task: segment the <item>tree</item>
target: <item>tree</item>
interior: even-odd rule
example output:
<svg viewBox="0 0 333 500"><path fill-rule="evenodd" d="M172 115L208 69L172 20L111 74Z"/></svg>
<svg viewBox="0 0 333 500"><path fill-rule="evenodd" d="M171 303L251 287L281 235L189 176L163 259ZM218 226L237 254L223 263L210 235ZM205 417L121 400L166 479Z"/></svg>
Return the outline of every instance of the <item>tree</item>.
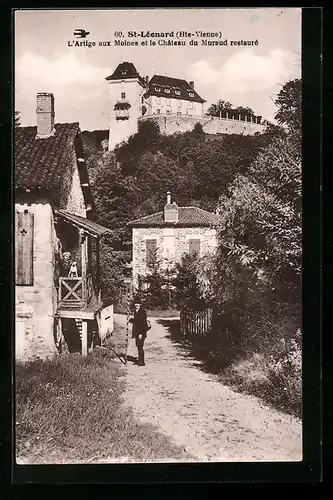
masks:
<svg viewBox="0 0 333 500"><path fill-rule="evenodd" d="M202 295L199 282L197 278L200 267L200 259L195 255L185 254L181 258L180 262L175 264L174 271L175 276L172 281L172 285L175 287L176 293L175 298L179 308L183 307L184 305L194 309L199 309L205 305L205 301Z"/></svg>
<svg viewBox="0 0 333 500"><path fill-rule="evenodd" d="M233 113L244 116L254 116L255 114L253 110L249 107L238 106L232 110L233 112Z"/></svg>
<svg viewBox="0 0 333 500"><path fill-rule="evenodd" d="M107 241L102 241L100 245L100 258L101 280L101 285L102 297L104 306L116 303L121 297L125 290L124 280L126 276L126 270L125 265L131 257L126 252L115 252Z"/></svg>
<svg viewBox="0 0 333 500"><path fill-rule="evenodd" d="M213 104L208 108L207 113L208 115L216 117L221 117L219 116L225 117L227 112L229 117L241 115L245 117L250 116L254 116L255 114L253 110L249 107L245 107L241 106L235 107L229 102L223 100L219 100L217 104Z"/></svg>
<svg viewBox="0 0 333 500"><path fill-rule="evenodd" d="M296 79L286 83L279 93L275 102L278 108L278 112L274 115L280 125L285 125L290 133L301 135L302 115L302 83L301 79Z"/></svg>
<svg viewBox="0 0 333 500"><path fill-rule="evenodd" d="M168 293L166 293L168 288L168 282L166 274L162 266L162 261L159 256L157 249L152 253L149 268L149 272L145 275L139 275L139 289L138 291L143 299L146 306L152 309L167 309L170 304Z"/></svg>
<svg viewBox="0 0 333 500"><path fill-rule="evenodd" d="M207 113L208 115L218 117L222 113L224 113L232 109L232 105L229 101L219 100L217 104L213 104L208 108Z"/></svg>
<svg viewBox="0 0 333 500"><path fill-rule="evenodd" d="M203 128L200 122L197 122L194 127L193 130L193 134L196 135L201 135L205 132L203 132Z"/></svg>

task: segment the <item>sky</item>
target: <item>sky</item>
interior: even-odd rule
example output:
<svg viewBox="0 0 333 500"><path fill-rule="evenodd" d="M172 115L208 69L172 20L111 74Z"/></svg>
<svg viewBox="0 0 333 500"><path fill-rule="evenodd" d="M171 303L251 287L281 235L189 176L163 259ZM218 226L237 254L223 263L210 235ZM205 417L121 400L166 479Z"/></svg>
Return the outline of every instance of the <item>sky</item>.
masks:
<svg viewBox="0 0 333 500"><path fill-rule="evenodd" d="M36 92L50 92L54 93L56 122L79 122L82 130L107 129L109 124L108 82L104 79L111 74L120 62L128 61L133 63L141 76L157 74L194 81L196 90L202 98L206 100L205 108L221 99L231 102L235 106L247 106L252 108L257 115L274 122L274 115L277 109L274 100L284 84L290 80L301 77L301 8L263 8L259 9L220 9L60 10L21 10L15 12L15 109L20 112L22 126L36 125ZM226 46L202 46L202 40L212 38L194 37L199 46L189 46L190 38L184 38L187 46L141 46L141 41L149 38L128 37L128 31L148 31L156 33L174 32L175 38L178 31L221 33L221 40L227 40ZM123 40L138 40L139 46L122 47L114 46L115 32L123 32ZM67 44L78 40L96 41L97 47L74 47ZM250 46L231 45L231 41L258 41L258 45ZM86 38L78 38L72 33L77 29L83 29L90 32ZM98 41L110 41L110 46L98 46Z"/></svg>

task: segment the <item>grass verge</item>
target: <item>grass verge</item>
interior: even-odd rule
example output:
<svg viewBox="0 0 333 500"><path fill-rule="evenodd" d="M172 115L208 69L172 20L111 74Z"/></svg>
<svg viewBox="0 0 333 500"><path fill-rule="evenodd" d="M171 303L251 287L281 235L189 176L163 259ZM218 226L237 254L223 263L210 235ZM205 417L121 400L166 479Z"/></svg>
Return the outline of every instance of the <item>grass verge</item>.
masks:
<svg viewBox="0 0 333 500"><path fill-rule="evenodd" d="M48 361L34 361L16 364L16 455L18 463L73 463L78 461L93 462L108 460L148 461L153 460L180 460L188 457L183 450L171 443L169 439L160 433L152 426L138 423L130 410L123 407L121 401L121 395L124 388L124 378L125 370L118 362L114 361L108 351L100 349L92 353L85 359L76 354L63 355Z"/></svg>

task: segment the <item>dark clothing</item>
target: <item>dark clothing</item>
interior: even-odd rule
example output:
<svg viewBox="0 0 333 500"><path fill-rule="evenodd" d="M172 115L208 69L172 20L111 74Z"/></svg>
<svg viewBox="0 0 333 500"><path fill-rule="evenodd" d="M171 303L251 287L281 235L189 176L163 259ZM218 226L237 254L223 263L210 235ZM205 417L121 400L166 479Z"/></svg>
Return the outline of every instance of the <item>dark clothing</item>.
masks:
<svg viewBox="0 0 333 500"><path fill-rule="evenodd" d="M147 314L144 308L140 307L139 310L134 312L134 316L133 319L128 320L133 324L132 331L132 338L137 338L138 335L142 335L145 339L147 335Z"/></svg>
<svg viewBox="0 0 333 500"><path fill-rule="evenodd" d="M136 345L138 349L138 365L142 365L141 366L145 364L144 361L144 351L143 347L144 345L145 337L140 337L142 338L136 337Z"/></svg>
<svg viewBox="0 0 333 500"><path fill-rule="evenodd" d="M138 349L138 365L143 366L144 364L144 349L143 351L144 342L147 336L147 314L144 308L140 306L139 310L134 312L134 317L129 320L133 324L132 331L132 338L136 338L136 345Z"/></svg>

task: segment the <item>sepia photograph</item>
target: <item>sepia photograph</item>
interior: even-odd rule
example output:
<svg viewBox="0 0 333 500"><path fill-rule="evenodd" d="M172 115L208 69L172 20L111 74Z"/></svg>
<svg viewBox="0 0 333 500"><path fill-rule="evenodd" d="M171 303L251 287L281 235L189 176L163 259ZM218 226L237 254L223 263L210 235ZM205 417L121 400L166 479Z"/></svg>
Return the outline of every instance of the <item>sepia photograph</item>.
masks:
<svg viewBox="0 0 333 500"><path fill-rule="evenodd" d="M302 10L298 8L182 8L93 10L22 9L14 11L14 112L15 290L15 460L17 465L248 462L302 462L302 49L301 42Z"/></svg>

